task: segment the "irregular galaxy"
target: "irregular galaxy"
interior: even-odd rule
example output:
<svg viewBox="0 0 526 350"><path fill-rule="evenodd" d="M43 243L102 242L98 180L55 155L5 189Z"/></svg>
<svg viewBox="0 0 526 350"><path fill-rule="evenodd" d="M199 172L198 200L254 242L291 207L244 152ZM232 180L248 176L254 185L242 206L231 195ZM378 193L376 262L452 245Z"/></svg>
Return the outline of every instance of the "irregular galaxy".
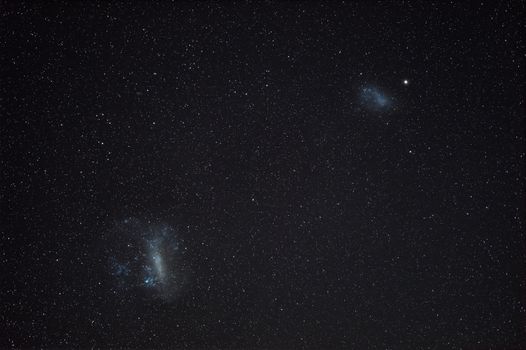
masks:
<svg viewBox="0 0 526 350"><path fill-rule="evenodd" d="M383 91L376 87L370 85L360 88L359 98L360 102L363 107L368 110L378 112L387 111L391 109L393 105L393 99Z"/></svg>
<svg viewBox="0 0 526 350"><path fill-rule="evenodd" d="M169 301L180 292L186 281L187 274L183 259L184 250L179 250L179 239L174 228L165 224L157 224L145 223L136 219L126 219L115 226L110 236L115 237L106 249L109 256L109 270L114 280L114 285L122 291L132 292L146 291L148 296L158 297Z"/></svg>

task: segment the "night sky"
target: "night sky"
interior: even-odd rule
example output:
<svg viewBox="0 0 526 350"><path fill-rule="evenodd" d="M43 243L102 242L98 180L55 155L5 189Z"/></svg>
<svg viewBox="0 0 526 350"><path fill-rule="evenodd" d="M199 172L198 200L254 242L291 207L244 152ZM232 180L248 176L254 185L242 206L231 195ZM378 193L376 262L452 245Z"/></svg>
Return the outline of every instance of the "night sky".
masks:
<svg viewBox="0 0 526 350"><path fill-rule="evenodd" d="M525 136L524 1L450 2L202 2L35 2L1 1L0 146L0 348L343 349L526 349Z"/></svg>

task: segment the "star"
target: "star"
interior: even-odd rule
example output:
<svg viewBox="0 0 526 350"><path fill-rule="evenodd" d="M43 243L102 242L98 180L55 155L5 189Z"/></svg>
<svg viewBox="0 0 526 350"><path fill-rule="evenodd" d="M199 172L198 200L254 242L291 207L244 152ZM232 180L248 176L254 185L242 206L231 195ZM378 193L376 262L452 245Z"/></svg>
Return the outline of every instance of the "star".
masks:
<svg viewBox="0 0 526 350"><path fill-rule="evenodd" d="M409 80L405 79L403 81L404 86L405 85L409 85Z"/></svg>

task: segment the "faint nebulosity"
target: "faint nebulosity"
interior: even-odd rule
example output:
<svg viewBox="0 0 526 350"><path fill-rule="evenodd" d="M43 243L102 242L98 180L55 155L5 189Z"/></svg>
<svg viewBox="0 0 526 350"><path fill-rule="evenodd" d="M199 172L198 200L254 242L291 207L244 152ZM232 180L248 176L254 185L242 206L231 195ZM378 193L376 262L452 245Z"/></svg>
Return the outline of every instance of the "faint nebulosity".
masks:
<svg viewBox="0 0 526 350"><path fill-rule="evenodd" d="M0 155L0 349L521 349L526 347L525 138L525 1L186 1L4 1L1 6Z"/></svg>

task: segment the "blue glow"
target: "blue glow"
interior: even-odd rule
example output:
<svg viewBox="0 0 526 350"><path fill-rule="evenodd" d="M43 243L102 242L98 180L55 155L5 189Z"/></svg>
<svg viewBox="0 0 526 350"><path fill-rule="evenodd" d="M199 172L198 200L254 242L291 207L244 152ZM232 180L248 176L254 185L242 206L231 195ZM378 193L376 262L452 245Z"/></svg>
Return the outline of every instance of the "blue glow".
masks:
<svg viewBox="0 0 526 350"><path fill-rule="evenodd" d="M390 108L392 104L392 99L383 92L377 88L372 86L368 86L362 88L360 92L360 98L363 105L367 108L371 110L377 111L381 111L386 110Z"/></svg>
<svg viewBox="0 0 526 350"><path fill-rule="evenodd" d="M127 277L130 273L130 269L127 263L121 263L114 259L112 259L111 262L112 274L115 276Z"/></svg>
<svg viewBox="0 0 526 350"><path fill-rule="evenodd" d="M145 277L143 283L144 281L145 286L150 287L154 286L155 285L155 281L154 277L150 276L146 276L148 277Z"/></svg>
<svg viewBox="0 0 526 350"><path fill-rule="evenodd" d="M143 278L143 282L144 286L149 287L155 287L157 284L158 280L156 276L155 277L155 273L150 266L145 266L144 269L145 273L145 277Z"/></svg>

